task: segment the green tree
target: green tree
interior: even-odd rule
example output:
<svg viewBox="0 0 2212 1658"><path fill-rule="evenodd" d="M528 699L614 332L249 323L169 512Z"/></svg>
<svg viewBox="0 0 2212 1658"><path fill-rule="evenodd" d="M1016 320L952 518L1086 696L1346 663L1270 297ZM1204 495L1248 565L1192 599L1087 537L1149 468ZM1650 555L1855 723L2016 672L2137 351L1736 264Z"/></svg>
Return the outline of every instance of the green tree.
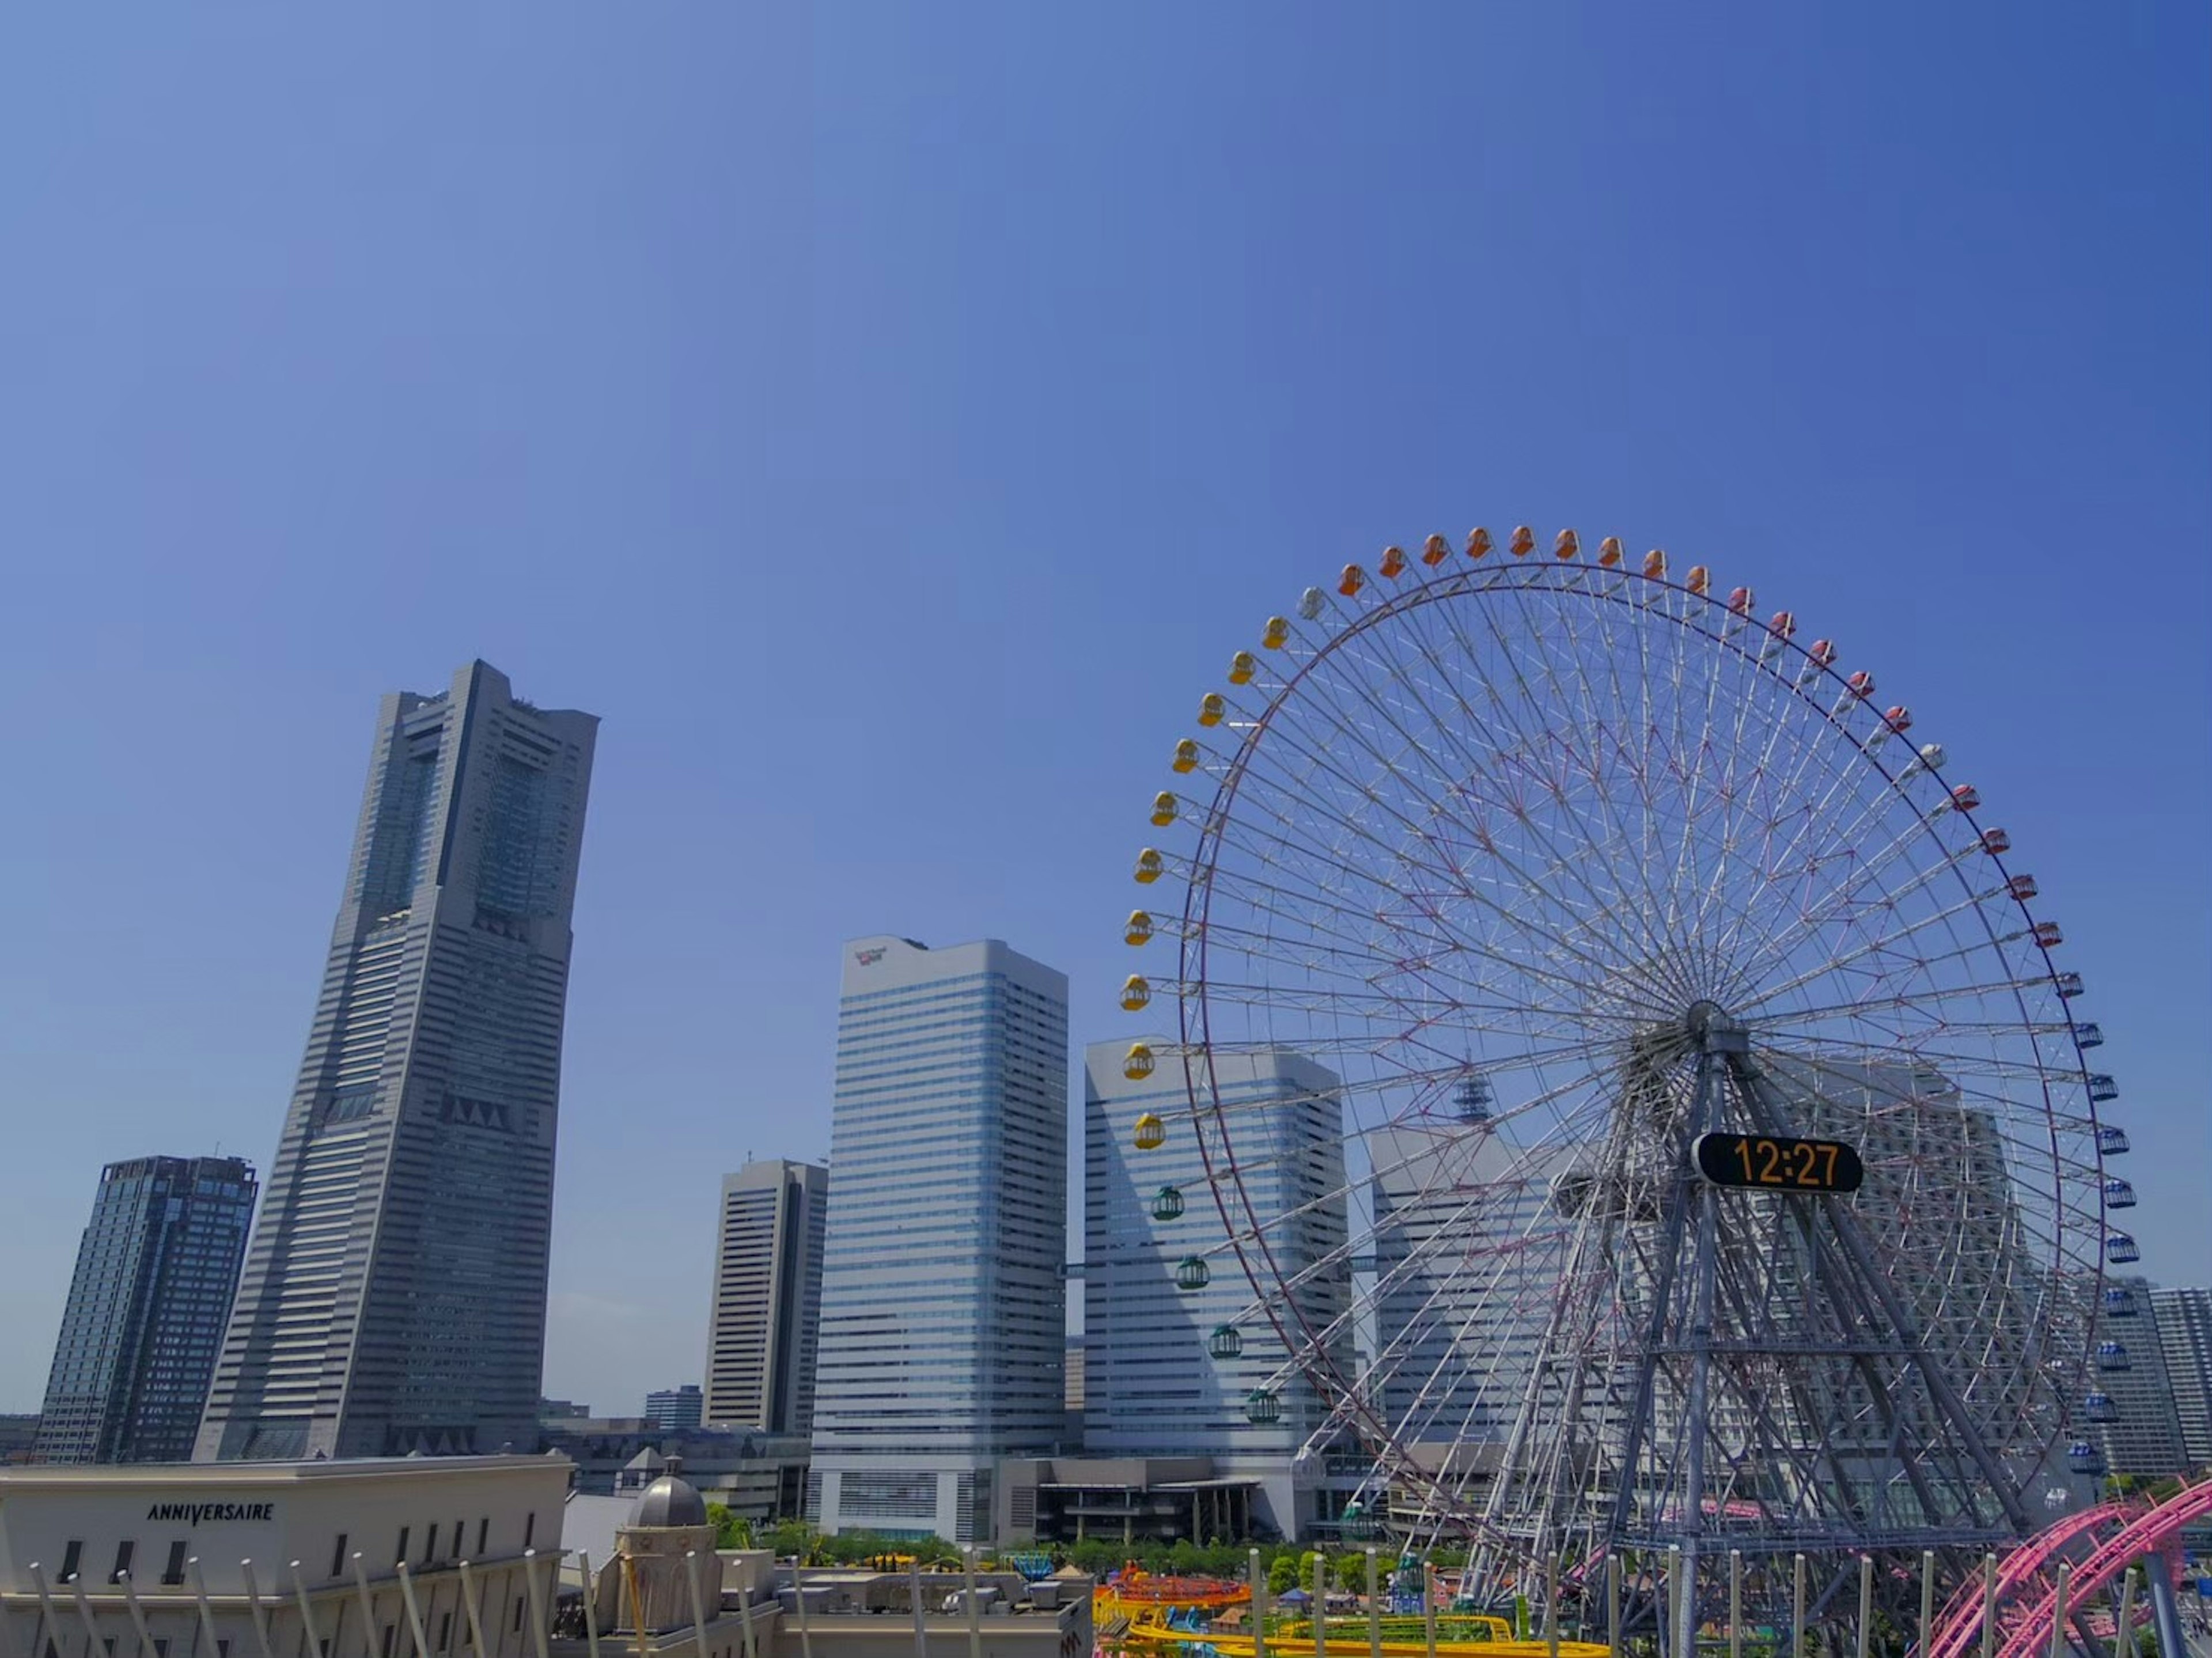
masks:
<svg viewBox="0 0 2212 1658"><path fill-rule="evenodd" d="M750 1549L753 1546L753 1533L750 1521L736 1515L725 1504L710 1502L707 1506L708 1521L715 1531L715 1546L719 1549Z"/></svg>
<svg viewBox="0 0 2212 1658"><path fill-rule="evenodd" d="M1341 1590L1364 1594L1367 1584L1366 1561L1364 1553L1347 1553L1338 1557L1335 1567L1335 1580L1337 1588Z"/></svg>
<svg viewBox="0 0 2212 1658"><path fill-rule="evenodd" d="M816 1528L803 1520L787 1519L776 1524L769 1533L768 1546L780 1557L794 1557L805 1564L818 1553L822 1536Z"/></svg>
<svg viewBox="0 0 2212 1658"><path fill-rule="evenodd" d="M1271 1596L1279 1597L1298 1584L1300 1577L1300 1564L1296 1552L1286 1551L1276 1554L1267 1568L1267 1586Z"/></svg>

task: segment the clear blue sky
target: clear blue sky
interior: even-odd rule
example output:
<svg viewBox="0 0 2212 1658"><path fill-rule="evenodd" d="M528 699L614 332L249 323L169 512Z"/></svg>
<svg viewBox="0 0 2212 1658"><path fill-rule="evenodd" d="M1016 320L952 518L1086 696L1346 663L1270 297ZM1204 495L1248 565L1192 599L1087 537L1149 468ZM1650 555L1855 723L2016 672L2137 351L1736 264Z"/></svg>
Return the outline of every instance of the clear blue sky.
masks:
<svg viewBox="0 0 2212 1658"><path fill-rule="evenodd" d="M907 8L671 7L41 9L0 26L0 682L9 704L0 896L0 1407L33 1408L100 1163L149 1151L271 1153L313 1000L380 691L434 688L480 653L535 700L605 716L576 918L547 1388L616 1409L700 1371L715 1177L746 1155L824 1151L839 940L886 929L940 943L996 934L1072 974L1078 1042L1115 1035L1129 859L1197 697L1301 587L1390 540L1523 521L1694 555L1835 638L1946 744L2040 879L2124 1087L2147 1270L2172 1282L2209 1276L2207 555L2212 549L2212 17L2200 6Z"/></svg>

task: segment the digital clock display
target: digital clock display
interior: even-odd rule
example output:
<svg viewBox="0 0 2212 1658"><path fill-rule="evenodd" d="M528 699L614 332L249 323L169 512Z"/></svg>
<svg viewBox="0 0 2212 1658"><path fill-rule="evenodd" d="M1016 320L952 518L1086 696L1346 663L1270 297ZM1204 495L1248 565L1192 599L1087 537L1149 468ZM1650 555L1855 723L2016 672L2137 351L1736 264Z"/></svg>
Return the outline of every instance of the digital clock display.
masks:
<svg viewBox="0 0 2212 1658"><path fill-rule="evenodd" d="M1854 1147L1838 1141L1717 1133L1699 1135L1693 1147L1696 1165L1705 1178L1717 1185L1735 1188L1848 1194L1860 1189L1865 1175L1863 1162Z"/></svg>

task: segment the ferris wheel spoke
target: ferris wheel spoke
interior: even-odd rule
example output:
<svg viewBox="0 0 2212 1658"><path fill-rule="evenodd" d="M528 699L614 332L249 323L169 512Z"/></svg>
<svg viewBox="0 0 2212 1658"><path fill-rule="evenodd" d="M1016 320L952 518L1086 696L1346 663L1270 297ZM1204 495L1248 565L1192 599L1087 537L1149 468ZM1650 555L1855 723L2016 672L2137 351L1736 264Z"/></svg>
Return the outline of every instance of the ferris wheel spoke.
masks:
<svg viewBox="0 0 2212 1658"><path fill-rule="evenodd" d="M1649 926L1649 919L1662 913L1639 857L1606 860L1602 866L1614 878L1615 897L1599 902L1602 914L1620 917L1623 931L1638 936L1650 953L1662 948L1663 939ZM1553 868L1575 871L1595 852L1619 840L1626 847L1626 828L1611 811L1607 792L1593 786L1592 804L1605 812L1609 833L1603 833L1583 815L1563 786L1559 792L1560 804L1572 817L1573 847L1552 849ZM1507 702L1489 685L1492 707L1524 750L1537 747L1535 737L1521 723L1522 708L1539 700L1533 695ZM1589 707L1587 685L1572 691L1560 679L1549 652L1540 650L1534 653L1552 689L1553 699L1559 707L1577 697L1584 708ZM1595 742L1561 741L1561 745L1577 773L1587 771L1595 780L1601 774L1602 756ZM1439 620L1460 652L1472 659L1485 650L1469 634L1457 612L1445 608ZM1489 647L1501 659L1516 663L1522 654L1512 648L1489 606L1480 613L1489 634ZM1473 726L1480 726L1482 715L1457 688L1447 688L1455 707ZM1632 895L1626 883L1618 878L1624 866L1636 874L1638 892ZM1556 724L1547 728L1555 738L1562 736ZM1597 884L1585 879L1586 889L1595 891ZM1644 901L1640 908L1632 900L1638 896ZM1525 679L1516 680L1526 690Z"/></svg>
<svg viewBox="0 0 2212 1658"><path fill-rule="evenodd" d="M1492 685L1489 709L1476 708L1437 674L1436 645L1425 641L1420 660L1427 665L1395 680L1412 695L1425 718L1458 756L1468 776L1483 776L1489 759L1525 755L1531 780L1571 818L1576 847L1565 849L1540 830L1534 813L1523 802L1514 811L1514 821L1537 842L1538 855L1549 859L1551 869L1575 880L1598 917L1631 920L1618 896L1604 893L1584 873L1598 831L1582 816L1566 781L1567 771L1553 771L1543 751L1554 748L1571 772L1578 774L1589 763L1558 726L1547 727L1541 738L1522 724L1520 704L1534 699L1534 693L1514 665L1517 685L1528 695L1507 699ZM1510 750L1494 744L1487 754L1468 746L1461 732L1487 732L1494 723L1513 734ZM1463 720L1440 714L1422 693L1434 689ZM1538 896L1557 896L1559 881L1522 889ZM1473 653L1477 647L1462 635L1455 641L1462 651ZM1548 671L1549 658L1538 659Z"/></svg>
<svg viewBox="0 0 2212 1658"><path fill-rule="evenodd" d="M1436 848L1430 831L1407 815L1386 805L1381 808L1397 823L1407 839L1395 845L1348 817L1340 820L1340 830L1374 848L1382 868L1403 867L1433 877L1443 890L1457 890L1470 898L1480 898L1447 855L1441 862L1426 862L1409 857L1407 845L1418 843ZM1265 832L1269 843L1321 860L1342 858L1341 848L1325 848L1304 841L1293 829L1297 819L1290 805L1278 802L1274 788L1261 788L1252 803L1268 817L1272 827ZM1364 799L1376 800L1372 787L1359 787L1341 768L1316 754L1309 756L1316 770L1330 775ZM1352 865L1351 871L1366 883L1386 891L1392 890L1380 871ZM1556 884L1523 890L1557 896ZM1592 918L1562 903L1586 926ZM1267 862L1269 854L1261 847L1254 847L1252 854ZM1359 736L1349 727L1338 728L1357 744ZM1284 791L1285 801L1299 799L1296 790ZM1253 827L1246 822L1243 830L1249 837Z"/></svg>

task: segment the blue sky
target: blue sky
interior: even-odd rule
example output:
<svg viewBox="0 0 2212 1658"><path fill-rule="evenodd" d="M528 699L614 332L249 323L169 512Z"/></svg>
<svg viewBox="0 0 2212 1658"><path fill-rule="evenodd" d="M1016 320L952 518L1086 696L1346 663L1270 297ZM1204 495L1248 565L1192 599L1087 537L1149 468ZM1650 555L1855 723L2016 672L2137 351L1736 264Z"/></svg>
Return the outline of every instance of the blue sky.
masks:
<svg viewBox="0 0 2212 1658"><path fill-rule="evenodd" d="M700 1370L715 1177L745 1156L824 1151L839 940L884 930L941 943L996 934L1073 975L1077 1042L1115 1035L1128 859L1196 698L1302 586L1393 540L1523 521L1694 555L1832 637L1943 739L2039 878L2124 1089L2147 1270L2172 1282L2208 1277L2207 550L2212 540L2212 126L2203 79L2212 18L2193 7L893 7L326 10L262 7L17 14L0 29L0 683L10 710L0 902L0 1100L10 1156L0 1210L0 1408L35 1408L78 1235L103 1160L216 1146L267 1163L307 1025L380 691L434 688L480 653L536 701L602 714L570 1007L547 1388L616 1409Z"/></svg>

